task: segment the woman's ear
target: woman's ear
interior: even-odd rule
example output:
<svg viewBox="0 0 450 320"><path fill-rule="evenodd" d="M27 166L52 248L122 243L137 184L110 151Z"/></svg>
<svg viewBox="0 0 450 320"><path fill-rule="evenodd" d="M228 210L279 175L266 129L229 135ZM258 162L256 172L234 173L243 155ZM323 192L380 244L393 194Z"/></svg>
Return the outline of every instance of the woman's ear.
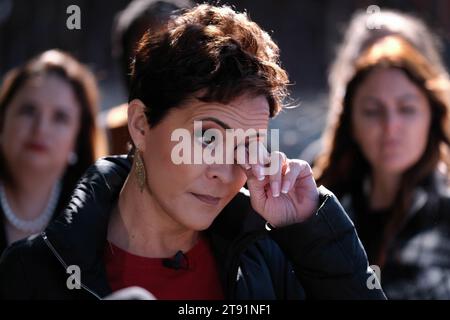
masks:
<svg viewBox="0 0 450 320"><path fill-rule="evenodd" d="M141 151L145 151L145 144L144 142L145 136L148 132L149 127L145 113L145 106L140 99L134 99L129 103L128 110L128 127L131 138L135 146L141 150Z"/></svg>

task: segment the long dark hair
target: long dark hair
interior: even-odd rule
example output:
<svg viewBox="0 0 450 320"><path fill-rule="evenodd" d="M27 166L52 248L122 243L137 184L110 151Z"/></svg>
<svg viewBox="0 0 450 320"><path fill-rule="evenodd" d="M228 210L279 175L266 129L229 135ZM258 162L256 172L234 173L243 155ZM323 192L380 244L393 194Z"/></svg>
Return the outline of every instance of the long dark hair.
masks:
<svg viewBox="0 0 450 320"><path fill-rule="evenodd" d="M411 200L414 189L429 179L442 163L448 179L450 163L449 153L450 147L450 91L448 75L432 64L414 47L407 41L397 36L387 36L377 41L362 54L355 64L355 71L347 86L340 110L334 112L335 118L331 120L324 136L325 149L318 158L314 170L318 183L328 186L339 198L346 194L351 194L353 199L360 198L364 178L371 175L371 168L355 140L352 134L352 124L351 119L354 95L359 86L370 73L376 68L396 68L403 71L410 80L423 91L429 102L431 110L431 122L426 149L419 160L402 175L400 185L396 195L393 207L393 213L390 217L385 230L380 253L376 262L380 265L384 264L388 247L398 231L410 207Z"/></svg>

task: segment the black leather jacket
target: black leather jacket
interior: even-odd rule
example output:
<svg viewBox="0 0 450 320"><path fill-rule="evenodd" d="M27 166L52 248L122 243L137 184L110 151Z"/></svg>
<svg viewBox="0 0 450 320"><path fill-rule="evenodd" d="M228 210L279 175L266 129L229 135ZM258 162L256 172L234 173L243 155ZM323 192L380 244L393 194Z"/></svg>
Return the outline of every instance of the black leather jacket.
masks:
<svg viewBox="0 0 450 320"><path fill-rule="evenodd" d="M387 255L386 263L381 270L381 283L389 299L403 300L408 299L450 299L450 190L447 178L440 173L436 172L420 186L416 187L409 211L396 236L391 243ZM342 204L355 224L358 231L362 226L362 215L366 214L365 206L367 202L367 194L357 196L357 201L349 195L342 197ZM381 236L383 230L373 230ZM376 228L370 224L369 228Z"/></svg>
<svg viewBox="0 0 450 320"><path fill-rule="evenodd" d="M332 193L321 186L320 191L321 205L317 213L305 222L269 231L264 228L265 222L253 211L246 195L239 193L219 215L207 232L216 258L225 294L228 299L385 299L382 289L369 289L368 283L374 275L368 267L366 255L351 221ZM124 157L110 157L100 160L86 172L80 181L67 208L43 233L15 243L5 251L0 261L0 299L44 299L101 298L111 293L107 279L103 259L109 215L131 167L129 160ZM82 288L70 290L66 284L69 275L65 272L70 264L80 266Z"/></svg>

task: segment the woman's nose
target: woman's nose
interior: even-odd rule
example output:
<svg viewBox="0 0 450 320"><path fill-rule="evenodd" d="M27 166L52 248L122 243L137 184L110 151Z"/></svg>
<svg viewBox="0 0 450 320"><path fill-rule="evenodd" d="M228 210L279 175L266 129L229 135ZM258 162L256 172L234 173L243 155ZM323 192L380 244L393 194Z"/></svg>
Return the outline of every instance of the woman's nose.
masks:
<svg viewBox="0 0 450 320"><path fill-rule="evenodd" d="M41 113L37 113L34 119L33 126L33 134L38 136L43 135L45 135L49 129L49 119L45 115Z"/></svg>
<svg viewBox="0 0 450 320"><path fill-rule="evenodd" d="M227 184L233 181L233 174L234 170L232 169L234 168L232 164L212 164L208 166L206 174L209 179L217 179L221 181L222 183Z"/></svg>
<svg viewBox="0 0 450 320"><path fill-rule="evenodd" d="M401 125L401 119L399 115L395 112L391 111L387 111L384 116L384 126L385 134L395 134L399 129Z"/></svg>

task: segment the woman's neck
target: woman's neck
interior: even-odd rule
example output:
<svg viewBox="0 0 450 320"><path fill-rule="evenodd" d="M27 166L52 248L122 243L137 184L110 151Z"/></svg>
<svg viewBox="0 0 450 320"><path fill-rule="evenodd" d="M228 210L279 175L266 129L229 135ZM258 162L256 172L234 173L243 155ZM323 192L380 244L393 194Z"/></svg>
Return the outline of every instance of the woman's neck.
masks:
<svg viewBox="0 0 450 320"><path fill-rule="evenodd" d="M38 217L44 210L47 207L51 192L60 177L54 174L38 176L35 174L30 174L26 175L22 174L23 175L13 175L13 179L12 183L3 183L8 203L15 214L20 218L29 220Z"/></svg>
<svg viewBox="0 0 450 320"><path fill-rule="evenodd" d="M187 252L194 246L198 239L199 233L188 229L182 226L169 216L158 204L156 200L147 189L140 190L133 174L130 174L125 183L119 197L118 203L111 217L108 228L108 240L123 249L133 254L146 257L161 258L171 257L179 251Z"/></svg>
<svg viewBox="0 0 450 320"><path fill-rule="evenodd" d="M396 175L391 173L381 172L374 172L371 183L371 189L369 197L370 199L370 208L374 210L385 209L391 207L395 200L396 195L399 187L400 181L400 175Z"/></svg>

